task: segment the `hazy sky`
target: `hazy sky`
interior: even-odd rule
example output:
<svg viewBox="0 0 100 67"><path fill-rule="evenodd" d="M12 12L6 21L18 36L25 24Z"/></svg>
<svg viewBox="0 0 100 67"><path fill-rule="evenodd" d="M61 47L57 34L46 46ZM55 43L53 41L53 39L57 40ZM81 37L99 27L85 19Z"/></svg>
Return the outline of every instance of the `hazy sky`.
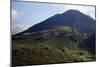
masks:
<svg viewBox="0 0 100 67"><path fill-rule="evenodd" d="M13 1L12 4L12 15L11 13L12 17L12 34L14 34L22 31L30 27L31 26L36 24L54 15L58 13L62 13L68 10L73 9L81 11L81 12L90 16L94 19L95 19L95 7L91 6L86 6L72 5L57 4L43 3L29 2L21 2Z"/></svg>

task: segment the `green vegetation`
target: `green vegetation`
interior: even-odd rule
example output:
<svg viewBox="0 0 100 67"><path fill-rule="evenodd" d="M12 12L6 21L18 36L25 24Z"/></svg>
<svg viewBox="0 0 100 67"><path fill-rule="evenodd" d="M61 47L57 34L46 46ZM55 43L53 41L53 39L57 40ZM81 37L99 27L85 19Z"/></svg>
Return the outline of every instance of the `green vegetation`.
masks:
<svg viewBox="0 0 100 67"><path fill-rule="evenodd" d="M40 64L47 64L64 63L80 62L91 61L95 61L95 55L92 54L86 50L79 49L78 47L80 40L84 38L85 37L81 34L83 36L80 36L80 33L77 31L68 27L67 31L66 28L66 27L61 28L60 26L60 31L58 28L53 30L46 30L48 31L38 32L42 35L36 35L37 34L36 32L35 36L33 35L29 33L29 34L24 36L24 37L19 36L19 38L16 37L16 38L12 40L12 62L13 66L26 65L31 65L35 64L33 65ZM72 30L74 31L69 31ZM55 34L56 31L56 36Z"/></svg>
<svg viewBox="0 0 100 67"><path fill-rule="evenodd" d="M57 39L53 39L53 38L49 40L48 38L47 40L42 38L43 39L29 40L25 40L25 39L23 40L13 41L13 48L12 50L13 54L12 52L13 65L24 65L39 64L47 64L58 63L62 63L77 62L92 61L96 60L95 59L95 56L94 56L88 52L86 51L81 50L76 48L67 48L68 46L67 47L65 45L69 45L65 43L67 42L64 43L63 39L62 41L60 40L62 42L57 41ZM57 45L61 45L62 44L63 46L59 47L61 46L57 46ZM64 45L65 47L63 47Z"/></svg>
<svg viewBox="0 0 100 67"><path fill-rule="evenodd" d="M22 47L18 46L16 46L21 48L14 48L13 50L13 54L12 52L13 56L12 55L13 59L12 57L13 61L13 65L23 65L38 64L46 64L59 63L63 63L74 62L78 62L91 61L95 60L93 56L89 53L86 51L79 50L77 49L78 50L73 50L72 48L72 50L65 47L60 48L56 48L52 46L48 45L38 45L32 46L32 45L29 47L25 45L21 46Z"/></svg>

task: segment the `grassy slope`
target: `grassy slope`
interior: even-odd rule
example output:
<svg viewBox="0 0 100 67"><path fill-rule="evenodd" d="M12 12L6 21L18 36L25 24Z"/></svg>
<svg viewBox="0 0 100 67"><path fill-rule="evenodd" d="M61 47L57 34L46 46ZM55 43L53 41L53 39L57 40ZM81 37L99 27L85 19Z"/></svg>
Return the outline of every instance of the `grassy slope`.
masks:
<svg viewBox="0 0 100 67"><path fill-rule="evenodd" d="M62 29L62 27L58 29L53 29L56 30L57 32L61 32L65 33L55 37L53 36L48 36L44 37L38 36L40 37L28 36L24 37L26 38L12 40L12 59L13 65L24 65L39 64L45 64L60 63L78 62L90 61L94 61L95 60L95 56L91 54L87 51L81 50L77 48L78 42L79 38L80 40L79 32L75 31L74 32L72 31L73 29L69 27L63 27Z"/></svg>
<svg viewBox="0 0 100 67"><path fill-rule="evenodd" d="M20 41L13 41L13 50L12 48L13 52L12 54L13 60L13 65L23 65L38 64L44 64L57 63L61 63L76 62L91 61L95 60L95 56L91 55L89 52L77 49L67 48L66 46L64 47L65 46L59 47L58 46L57 48L57 43L58 45L62 43L60 42L58 40L58 42L53 39L52 41L47 40L43 41L39 40L40 41L31 41L33 42L22 41L18 42ZM68 45L64 43L63 43L64 45ZM56 46L52 46L55 45L56 45Z"/></svg>

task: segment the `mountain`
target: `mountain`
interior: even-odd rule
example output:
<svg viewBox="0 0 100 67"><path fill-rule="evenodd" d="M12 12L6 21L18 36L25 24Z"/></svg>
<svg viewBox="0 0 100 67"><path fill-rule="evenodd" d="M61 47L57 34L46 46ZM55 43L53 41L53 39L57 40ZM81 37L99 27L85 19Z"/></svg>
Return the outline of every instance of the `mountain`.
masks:
<svg viewBox="0 0 100 67"><path fill-rule="evenodd" d="M94 51L95 49L95 34L94 36L96 29L96 23L94 19L89 16L84 14L79 11L75 10L69 10L61 14L57 14L45 20L44 21L32 26L28 29L20 33L15 35L16 36L12 38L15 39L19 38L23 39L25 38L28 39L33 39L31 38L26 37L29 36L34 38L41 37L45 38L44 37L48 38L54 36L52 39L54 39L55 42L57 42L56 40L58 40L62 43L66 43L60 46L65 46L67 42L69 44L70 44L71 47L79 47L83 49L86 48L84 49L88 49L92 51L90 52L94 52L92 53L96 52L91 50L93 49ZM59 36L59 40L57 37L57 39L55 39L55 36ZM21 36L18 36L19 35Z"/></svg>
<svg viewBox="0 0 100 67"><path fill-rule="evenodd" d="M24 33L27 32L36 32L45 30L55 28L53 27L62 26L69 26L77 29L83 32L88 32L86 33L91 32L95 32L96 25L96 21L92 18L89 16L84 14L77 10L71 10L73 9L69 10L61 14L57 14L45 20L44 21L32 26L26 30L25 29Z"/></svg>
<svg viewBox="0 0 100 67"><path fill-rule="evenodd" d="M75 10L69 10L61 14L57 14L45 20L44 21L32 26L26 30L20 33L13 36L12 37L12 57L13 61L12 62L13 66L29 65L44 64L61 63L77 62L94 61L96 60L96 27L96 23L94 19L89 16L84 14L79 11Z"/></svg>

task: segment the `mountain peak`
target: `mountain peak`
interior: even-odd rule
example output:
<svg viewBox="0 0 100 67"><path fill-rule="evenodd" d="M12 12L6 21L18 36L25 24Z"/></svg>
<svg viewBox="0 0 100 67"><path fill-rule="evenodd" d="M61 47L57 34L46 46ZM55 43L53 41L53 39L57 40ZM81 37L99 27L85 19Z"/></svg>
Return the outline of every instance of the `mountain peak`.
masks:
<svg viewBox="0 0 100 67"><path fill-rule="evenodd" d="M64 12L63 14L73 14L82 13L80 11L72 9L69 10Z"/></svg>

